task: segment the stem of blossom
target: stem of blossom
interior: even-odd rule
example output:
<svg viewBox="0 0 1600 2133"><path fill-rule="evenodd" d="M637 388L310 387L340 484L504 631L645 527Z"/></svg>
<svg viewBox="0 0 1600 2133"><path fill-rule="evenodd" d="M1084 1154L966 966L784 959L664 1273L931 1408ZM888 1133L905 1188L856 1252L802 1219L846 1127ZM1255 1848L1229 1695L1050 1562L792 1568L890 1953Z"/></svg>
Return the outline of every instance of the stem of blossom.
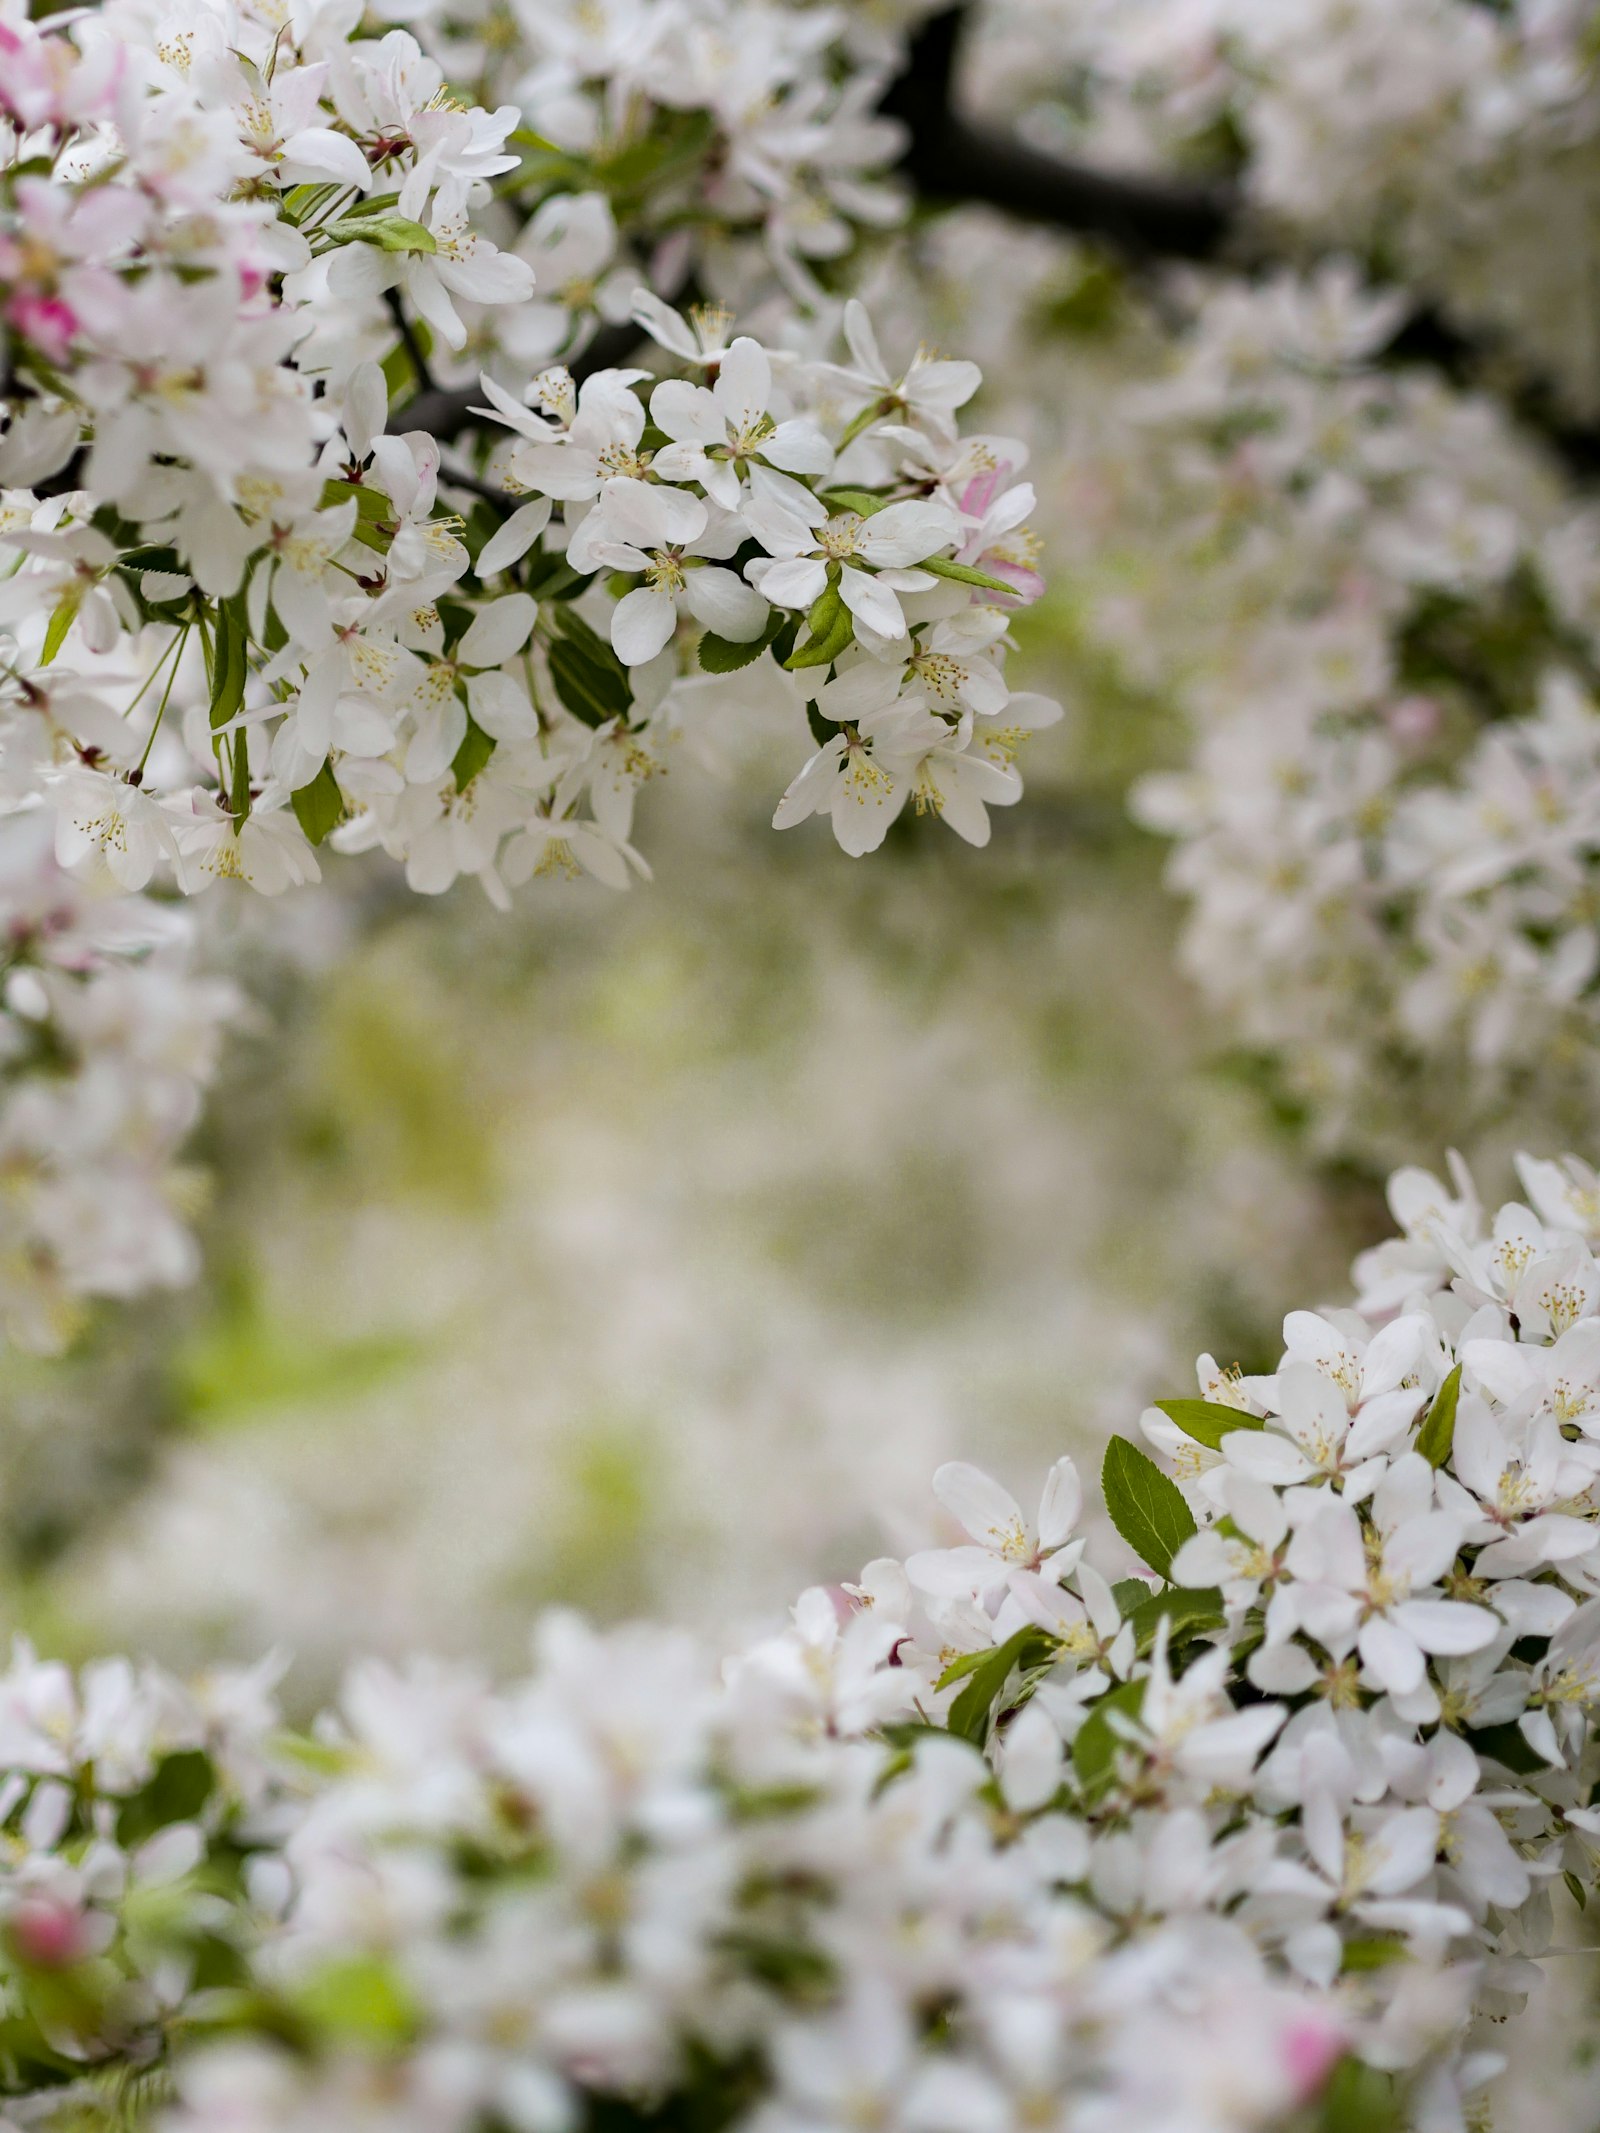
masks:
<svg viewBox="0 0 1600 2133"><path fill-rule="evenodd" d="M158 709L139 762L129 781L136 784L142 782L143 774L166 711L181 660L181 654L191 626L186 623L175 638L171 653L171 665Z"/></svg>
<svg viewBox="0 0 1600 2133"><path fill-rule="evenodd" d="M385 292L385 302L400 334L402 343L413 368L419 391L423 393L435 392L437 388L413 324L407 316L398 291L392 288Z"/></svg>

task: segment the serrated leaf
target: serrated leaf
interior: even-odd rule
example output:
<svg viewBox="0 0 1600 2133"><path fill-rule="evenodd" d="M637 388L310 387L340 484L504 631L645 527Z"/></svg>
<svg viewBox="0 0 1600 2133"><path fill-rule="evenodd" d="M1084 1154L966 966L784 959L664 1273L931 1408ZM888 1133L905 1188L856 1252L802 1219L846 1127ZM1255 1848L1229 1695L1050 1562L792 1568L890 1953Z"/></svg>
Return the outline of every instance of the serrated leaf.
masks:
<svg viewBox="0 0 1600 2133"><path fill-rule="evenodd" d="M291 806L303 832L314 847L320 845L343 818L345 810L344 799L329 762L325 760L315 778L291 793Z"/></svg>
<svg viewBox="0 0 1600 2133"><path fill-rule="evenodd" d="M1196 1523L1176 1485L1150 1459L1125 1438L1113 1437L1108 1445L1102 1470L1102 1484L1107 1510L1122 1537L1134 1548L1141 1560L1163 1577L1169 1577L1172 1557L1184 1541L1196 1534Z"/></svg>
<svg viewBox="0 0 1600 2133"><path fill-rule="evenodd" d="M914 566L938 576L976 587L1015 596L1016 587L996 577L949 559L935 557L924 559Z"/></svg>
<svg viewBox="0 0 1600 2133"><path fill-rule="evenodd" d="M1122 1616L1127 1619L1153 1596L1150 1587L1138 1578L1126 1578L1115 1582L1112 1587L1112 1595Z"/></svg>
<svg viewBox="0 0 1600 2133"><path fill-rule="evenodd" d="M1130 1616L1140 1653L1148 1651L1154 1643L1160 1622L1165 1616L1172 1624L1171 1635L1175 1642L1180 1636L1224 1627L1226 1619L1220 1590L1213 1588L1174 1588L1163 1593L1148 1597L1134 1608Z"/></svg>
<svg viewBox="0 0 1600 2133"><path fill-rule="evenodd" d="M1444 1467L1451 1455L1462 1371L1459 1362L1446 1378L1434 1400L1418 1438L1417 1449L1434 1468Z"/></svg>
<svg viewBox="0 0 1600 2133"><path fill-rule="evenodd" d="M1252 1416L1230 1407L1193 1398L1155 1401L1155 1406L1190 1437L1214 1450L1219 1450L1222 1436L1237 1429L1260 1430L1265 1426L1263 1418Z"/></svg>
<svg viewBox="0 0 1600 2133"><path fill-rule="evenodd" d="M1098 1699L1074 1739L1072 1749L1073 1765L1086 1796L1092 1800L1109 1785L1115 1774L1115 1757L1124 1740L1111 1724L1112 1714L1136 1719L1141 1711L1145 1685L1142 1679L1121 1684Z"/></svg>
<svg viewBox="0 0 1600 2133"><path fill-rule="evenodd" d="M473 778L485 767L495 752L497 741L479 727L469 714L465 734L452 762L452 771L458 791L464 791Z"/></svg>

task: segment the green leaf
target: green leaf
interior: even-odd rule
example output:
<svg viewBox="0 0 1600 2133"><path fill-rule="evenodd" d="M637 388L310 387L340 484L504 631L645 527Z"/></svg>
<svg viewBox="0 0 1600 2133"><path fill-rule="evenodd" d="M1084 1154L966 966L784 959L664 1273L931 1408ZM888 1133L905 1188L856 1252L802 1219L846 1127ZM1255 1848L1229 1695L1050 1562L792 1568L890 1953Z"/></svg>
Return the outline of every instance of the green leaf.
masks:
<svg viewBox="0 0 1600 2133"><path fill-rule="evenodd" d="M1463 1736L1478 1755L1492 1759L1515 1774L1528 1775L1545 1772L1549 1767L1543 1758L1532 1747L1514 1722L1486 1728L1465 1731Z"/></svg>
<svg viewBox="0 0 1600 2133"><path fill-rule="evenodd" d="M1408 1951L1403 1939L1389 1934L1351 1938L1344 1943L1340 1967L1343 1974L1363 1973L1383 1968L1406 1958Z"/></svg>
<svg viewBox="0 0 1600 2133"><path fill-rule="evenodd" d="M863 517L869 517L886 508L890 500L868 491L850 488L832 488L822 493L821 500L835 511L851 511Z"/></svg>
<svg viewBox="0 0 1600 2133"><path fill-rule="evenodd" d="M1587 1909L1587 1892L1579 1876L1571 1870L1566 1870L1562 1876L1573 1899L1581 1912Z"/></svg>
<svg viewBox="0 0 1600 2133"><path fill-rule="evenodd" d="M1113 1437L1108 1445L1102 1470L1102 1485L1108 1512L1121 1535L1147 1565L1163 1577L1169 1577L1172 1557L1185 1540L1196 1534L1196 1523L1176 1485L1144 1454L1125 1438Z"/></svg>
<svg viewBox="0 0 1600 2133"><path fill-rule="evenodd" d="M1087 1798L1093 1800L1114 1780L1116 1752L1126 1743L1110 1722L1113 1713L1136 1719L1141 1711L1145 1685L1143 1679L1124 1683L1097 1699L1074 1739L1072 1753L1074 1768Z"/></svg>
<svg viewBox="0 0 1600 2133"><path fill-rule="evenodd" d="M248 670L247 647L247 628L243 594L237 594L218 603L212 651L210 717L210 727L215 730L225 725L236 715L242 704Z"/></svg>
<svg viewBox="0 0 1600 2133"><path fill-rule="evenodd" d="M1115 1582L1112 1587L1112 1595L1123 1618L1131 1617L1140 1607L1153 1597L1149 1586L1142 1580L1135 1578L1126 1578Z"/></svg>
<svg viewBox="0 0 1600 2133"><path fill-rule="evenodd" d="M986 1741L991 1707L1004 1690L1014 1670L1026 1671L1054 1662L1058 1647L1055 1639L1042 1630L1028 1624L991 1652L978 1655L977 1664L967 1671L959 1660L953 1664L967 1674L967 1683L950 1707L947 1730L980 1746ZM961 1675L947 1670L940 1685Z"/></svg>
<svg viewBox="0 0 1600 2133"><path fill-rule="evenodd" d="M321 509L329 509L354 499L359 521L371 523L388 522L394 518L394 508L390 499L382 492L364 483L355 483L340 478L325 481L320 500Z"/></svg>
<svg viewBox="0 0 1600 2133"><path fill-rule="evenodd" d="M411 219L394 213L377 216L353 216L324 227L320 234L334 244L367 243L393 254L433 254L437 252L437 241L430 229Z"/></svg>
<svg viewBox="0 0 1600 2133"><path fill-rule="evenodd" d="M325 760L314 779L291 793L291 804L296 817L309 842L314 846L320 845L345 816L345 802L329 761Z"/></svg>
<svg viewBox="0 0 1600 2133"><path fill-rule="evenodd" d="M41 666L49 666L64 642L78 611L78 602L74 599L68 599L56 607L52 614L45 636L41 657Z"/></svg>
<svg viewBox="0 0 1600 2133"><path fill-rule="evenodd" d="M300 2008L316 2027L342 2041L380 2045L401 2043L415 2028L415 2015L397 1971L378 1957L365 1954L336 1958L320 1967L298 1987L295 1997Z"/></svg>
<svg viewBox="0 0 1600 2133"><path fill-rule="evenodd" d="M1393 2075L1368 2066L1350 2055L1337 2062L1323 2095L1319 2125L1320 2133L1397 2133L1403 2121L1401 2099Z"/></svg>
<svg viewBox="0 0 1600 2133"><path fill-rule="evenodd" d="M1141 1654L1153 1646L1161 1618L1167 1617L1173 1625L1170 1634L1175 1643L1182 1637L1224 1627L1226 1619L1220 1590L1213 1588L1172 1588L1166 1592L1147 1598L1132 1611L1130 1617Z"/></svg>
<svg viewBox="0 0 1600 2133"><path fill-rule="evenodd" d="M700 639L698 650L699 665L704 671L714 674L726 674L741 670L761 659L790 619L780 611L774 611L763 634L747 643L728 640L708 631Z"/></svg>
<svg viewBox="0 0 1600 2133"><path fill-rule="evenodd" d="M215 1772L209 1756L203 1750L191 1749L164 1755L144 1787L124 1801L117 1818L117 1838L122 1845L132 1847L142 1843L160 1829L196 1818L210 1797L215 1784Z"/></svg>
<svg viewBox="0 0 1600 2133"><path fill-rule="evenodd" d="M998 578L971 567L948 559L935 557L924 559L913 567L927 571L935 575L984 589L1015 595L1016 587Z"/></svg>
<svg viewBox="0 0 1600 2133"><path fill-rule="evenodd" d="M469 715L466 732L452 763L452 770L458 792L464 791L473 778L484 768L495 752L496 740L481 729Z"/></svg>
<svg viewBox="0 0 1600 2133"><path fill-rule="evenodd" d="M591 654L584 644L564 636L548 645L547 657L552 682L565 707L582 722L594 728L628 712L632 700L631 687L625 671L612 655L609 663Z"/></svg>
<svg viewBox="0 0 1600 2133"><path fill-rule="evenodd" d="M1156 1407L1190 1437L1214 1450L1219 1449L1223 1435L1238 1429L1261 1430L1265 1425L1263 1419L1220 1404L1191 1398L1155 1401Z"/></svg>
<svg viewBox="0 0 1600 2133"><path fill-rule="evenodd" d="M835 585L830 585L813 605L807 618L808 641L791 653L785 664L790 671L830 666L838 659L854 640L854 620Z"/></svg>
<svg viewBox="0 0 1600 2133"><path fill-rule="evenodd" d="M1461 1366L1459 1362L1442 1384L1419 1434L1417 1448L1433 1467L1438 1468L1446 1464L1451 1454L1461 1378Z"/></svg>

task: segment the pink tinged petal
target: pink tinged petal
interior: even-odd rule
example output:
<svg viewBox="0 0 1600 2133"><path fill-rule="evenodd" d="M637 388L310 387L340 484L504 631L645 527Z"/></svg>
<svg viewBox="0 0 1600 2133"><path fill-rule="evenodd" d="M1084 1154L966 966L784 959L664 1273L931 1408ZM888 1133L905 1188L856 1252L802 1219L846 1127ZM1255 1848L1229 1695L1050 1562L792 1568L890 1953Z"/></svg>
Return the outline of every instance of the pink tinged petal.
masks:
<svg viewBox="0 0 1600 2133"><path fill-rule="evenodd" d="M1026 1525L1019 1505L1009 1492L989 1475L964 1461L942 1464L933 1477L933 1490L940 1503L974 1540L999 1552L1009 1552L1012 1560L1020 1561L1028 1550Z"/></svg>
<svg viewBox="0 0 1600 2133"><path fill-rule="evenodd" d="M1448 1600L1417 1600L1401 1602L1390 1610L1390 1617L1419 1649L1435 1655L1458 1656L1478 1651L1493 1643L1503 1628L1498 1616L1487 1608Z"/></svg>
<svg viewBox="0 0 1600 2133"><path fill-rule="evenodd" d="M1074 1461L1067 1455L1055 1462L1047 1477L1042 1496L1038 1522L1038 1535L1041 1548L1050 1551L1062 1546L1074 1531L1082 1515L1083 1489Z"/></svg>
<svg viewBox="0 0 1600 2133"><path fill-rule="evenodd" d="M734 642L752 642L763 634L771 611L767 600L730 570L712 567L688 571L682 597L693 615L717 635Z"/></svg>
<svg viewBox="0 0 1600 2133"><path fill-rule="evenodd" d="M677 620L676 604L671 594L662 586L641 586L628 593L619 604L611 619L611 641L619 659L627 666L640 666L657 656L673 637Z"/></svg>
<svg viewBox="0 0 1600 2133"><path fill-rule="evenodd" d="M895 595L867 571L847 566L841 573L839 591L844 604L859 621L883 639L898 640L907 636L907 626L903 612Z"/></svg>
<svg viewBox="0 0 1600 2133"><path fill-rule="evenodd" d="M1374 1615L1362 1625L1358 1635L1357 1645L1363 1664L1381 1687L1395 1694L1409 1694L1419 1687L1424 1677L1423 1654L1412 1637L1396 1623L1381 1615Z"/></svg>
<svg viewBox="0 0 1600 2133"><path fill-rule="evenodd" d="M826 568L820 560L802 557L791 561L777 562L756 581L762 597L771 604L787 608L809 608L827 587Z"/></svg>

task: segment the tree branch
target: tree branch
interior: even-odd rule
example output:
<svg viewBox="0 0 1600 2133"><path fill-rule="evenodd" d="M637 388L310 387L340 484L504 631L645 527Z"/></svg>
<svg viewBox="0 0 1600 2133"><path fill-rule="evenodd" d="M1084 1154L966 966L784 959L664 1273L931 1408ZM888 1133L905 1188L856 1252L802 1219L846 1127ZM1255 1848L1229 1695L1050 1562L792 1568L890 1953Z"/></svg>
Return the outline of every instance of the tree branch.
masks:
<svg viewBox="0 0 1600 2133"><path fill-rule="evenodd" d="M900 168L924 200L986 204L1022 219L1094 235L1134 258L1212 259L1221 252L1240 220L1238 195L1230 188L1102 172L1034 150L1010 134L966 119L957 108L956 79L967 10L963 3L928 19L912 39L906 68L887 90L881 109L907 126L910 140Z"/></svg>

